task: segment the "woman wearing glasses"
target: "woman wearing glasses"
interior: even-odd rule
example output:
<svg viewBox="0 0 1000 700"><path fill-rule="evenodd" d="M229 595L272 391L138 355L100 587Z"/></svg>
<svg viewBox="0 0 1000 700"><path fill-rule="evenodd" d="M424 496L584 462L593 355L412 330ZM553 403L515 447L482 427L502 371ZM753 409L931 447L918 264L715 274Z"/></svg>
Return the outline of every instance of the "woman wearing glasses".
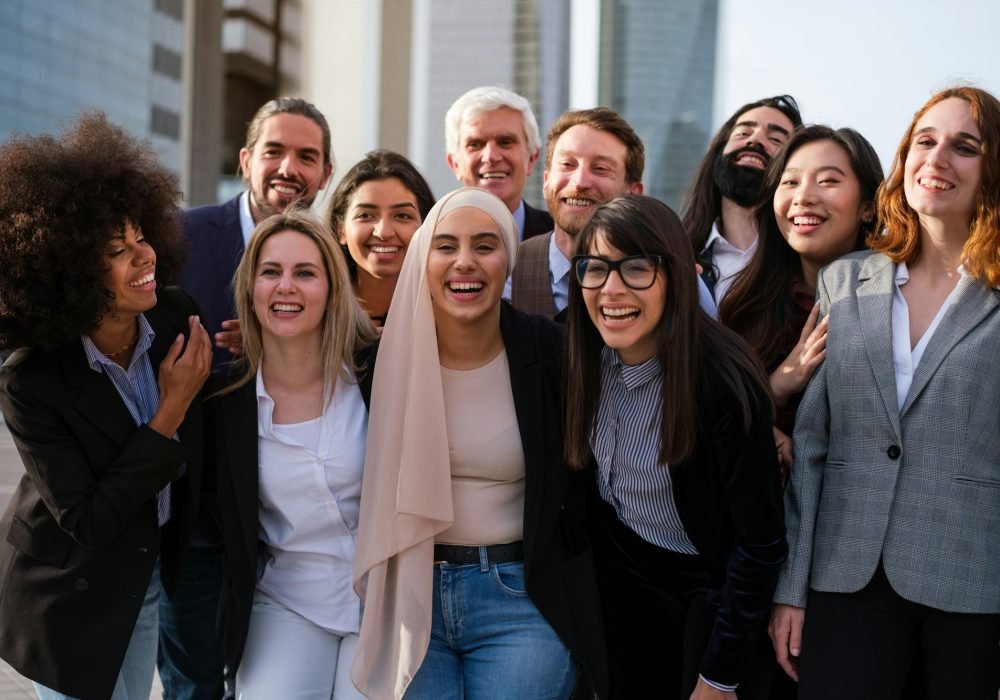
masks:
<svg viewBox="0 0 1000 700"><path fill-rule="evenodd" d="M593 545L600 580L613 697L735 698L735 688L747 680L786 547L767 381L755 357L737 336L710 319L699 308L694 257L680 220L668 207L651 197L625 196L602 205L578 237L568 312L566 459L575 468L594 467L600 500ZM740 687L740 698L754 697L748 684Z"/></svg>

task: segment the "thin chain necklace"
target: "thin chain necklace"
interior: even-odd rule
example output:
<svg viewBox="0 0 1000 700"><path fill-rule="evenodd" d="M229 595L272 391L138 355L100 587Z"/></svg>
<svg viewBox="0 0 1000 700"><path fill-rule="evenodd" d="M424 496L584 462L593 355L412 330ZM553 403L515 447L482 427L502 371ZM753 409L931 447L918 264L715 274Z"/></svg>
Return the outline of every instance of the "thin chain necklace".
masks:
<svg viewBox="0 0 1000 700"><path fill-rule="evenodd" d="M134 337L127 343L117 350L113 352L107 353L103 353L107 358L113 360L131 348L135 345L138 339L138 330Z"/></svg>

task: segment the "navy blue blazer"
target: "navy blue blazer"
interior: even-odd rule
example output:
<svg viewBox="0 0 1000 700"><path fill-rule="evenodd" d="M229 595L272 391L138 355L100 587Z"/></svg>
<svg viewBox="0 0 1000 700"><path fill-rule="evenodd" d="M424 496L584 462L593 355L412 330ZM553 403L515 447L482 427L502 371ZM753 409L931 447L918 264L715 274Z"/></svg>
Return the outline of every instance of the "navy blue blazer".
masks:
<svg viewBox="0 0 1000 700"><path fill-rule="evenodd" d="M546 233L554 230L554 221L547 211L531 207L526 200L524 201L525 213L525 218L524 229L521 236L522 241L532 237Z"/></svg>
<svg viewBox="0 0 1000 700"><path fill-rule="evenodd" d="M231 287L234 273L244 251L244 244L239 214L239 195L222 204L203 206L191 209L184 213L181 220L184 235L190 246L187 263L181 275L180 285L193 296L202 311L202 324L211 336L220 330L222 321L236 318L235 302ZM213 370L233 358L229 351L213 346Z"/></svg>

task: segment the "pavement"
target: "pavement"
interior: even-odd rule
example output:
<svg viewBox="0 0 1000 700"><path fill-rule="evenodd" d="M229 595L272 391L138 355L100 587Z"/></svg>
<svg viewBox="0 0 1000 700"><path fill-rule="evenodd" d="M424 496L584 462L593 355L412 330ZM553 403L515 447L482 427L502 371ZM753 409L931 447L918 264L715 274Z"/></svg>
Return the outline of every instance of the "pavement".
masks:
<svg viewBox="0 0 1000 700"><path fill-rule="evenodd" d="M5 510L24 471L22 463L5 424L0 415L0 514ZM17 673L0 658L0 700L34 700L36 696L31 683ZM154 682L149 700L162 697L162 688L158 676L154 675Z"/></svg>

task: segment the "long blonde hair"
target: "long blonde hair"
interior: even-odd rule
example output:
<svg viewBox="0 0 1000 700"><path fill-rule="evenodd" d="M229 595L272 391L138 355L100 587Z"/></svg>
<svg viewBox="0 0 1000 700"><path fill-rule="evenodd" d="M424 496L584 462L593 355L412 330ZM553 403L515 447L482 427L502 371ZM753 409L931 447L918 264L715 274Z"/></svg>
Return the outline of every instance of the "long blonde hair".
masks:
<svg viewBox="0 0 1000 700"><path fill-rule="evenodd" d="M376 331L355 297L345 262L331 229L323 220L304 208L293 208L264 219L256 227L234 276L233 285L243 344L243 355L234 363L240 377L220 393L228 393L244 385L256 376L263 354L262 327L253 309L253 289L261 251L268 238L278 233L293 231L304 235L316 244L321 254L329 288L329 292L321 330L321 352L324 359L324 374L329 398L343 367L347 367L356 375L364 368L357 366L355 356L358 351L372 344L376 337Z"/></svg>

